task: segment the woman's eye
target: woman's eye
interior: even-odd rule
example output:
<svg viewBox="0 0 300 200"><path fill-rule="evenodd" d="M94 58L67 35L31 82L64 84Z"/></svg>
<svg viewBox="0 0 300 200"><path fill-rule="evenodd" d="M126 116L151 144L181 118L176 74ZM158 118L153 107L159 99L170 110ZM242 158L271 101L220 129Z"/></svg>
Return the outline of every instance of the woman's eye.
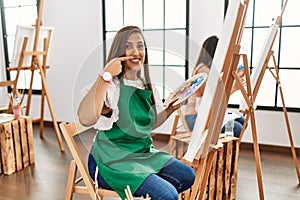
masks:
<svg viewBox="0 0 300 200"><path fill-rule="evenodd" d="M145 48L143 44L141 44L137 46L138 49L142 49Z"/></svg>
<svg viewBox="0 0 300 200"><path fill-rule="evenodd" d="M126 45L126 49L132 49L132 46L130 45Z"/></svg>

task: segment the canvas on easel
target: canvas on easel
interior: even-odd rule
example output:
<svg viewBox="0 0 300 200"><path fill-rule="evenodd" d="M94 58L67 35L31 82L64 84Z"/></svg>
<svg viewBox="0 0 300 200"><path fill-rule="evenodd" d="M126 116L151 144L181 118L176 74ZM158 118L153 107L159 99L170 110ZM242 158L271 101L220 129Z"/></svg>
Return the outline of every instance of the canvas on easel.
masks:
<svg viewBox="0 0 300 200"><path fill-rule="evenodd" d="M196 178L188 199L203 198L208 177L213 159L218 146L218 141L221 128L228 103L228 101L233 82L233 78L230 73L237 70L239 49L245 21L249 1L234 0L229 2L228 8L223 27L212 63L212 66L207 81L202 101L197 111L198 114L187 151L182 160L194 167L196 174Z"/></svg>
<svg viewBox="0 0 300 200"><path fill-rule="evenodd" d="M23 42L24 38L27 37L28 39L27 48L26 46L26 51L30 51L33 49L35 40L35 34L36 30L34 26L31 26L17 25L16 30L14 45L12 56L12 58L10 62L10 67L14 67L18 66L18 62L20 58ZM49 40L48 51L47 49L48 55L47 57L49 58L51 46L54 27L48 26L40 26L40 29L38 41L37 51L43 51L43 43L45 38ZM29 57L29 56L24 58L23 63L23 69L25 65L26 66L30 67L31 65L31 57ZM38 59L43 60L42 55L40 55ZM48 62L46 62L46 65L48 65Z"/></svg>
<svg viewBox="0 0 300 200"><path fill-rule="evenodd" d="M238 48L242 31L246 9L248 1L235 0L230 2L220 37L212 64L211 70L208 77L202 101L199 107L198 113L200 113L201 117L197 118L189 147L188 151L185 156L185 159L191 163L198 152L200 148L199 143L203 137L203 135L197 133L202 132L207 128L207 123L209 117L210 119L210 114L213 102L217 95L223 96L217 92L218 86L222 85L225 91L227 82L221 83L221 80L227 81L229 80L225 80L231 72L231 71L235 71L235 67L230 64L233 62L233 56L238 53L239 49ZM227 99L225 103L221 102L223 107L227 108ZM225 112L224 112L223 116L220 116L222 123ZM227 96L227 91L226 94L222 94ZM227 87L231 87L228 84ZM233 82L233 79L230 81Z"/></svg>
<svg viewBox="0 0 300 200"><path fill-rule="evenodd" d="M17 26L16 40L14 52L10 67L9 66L8 71L17 71L15 78L15 83L12 89L13 94L16 92L21 70L30 74L29 88L27 95L26 115L29 115L30 108L32 95L33 85L33 81L37 78L34 78L35 73L40 73L38 78L41 82L41 103L40 118L34 120L34 122L40 122L40 137L43 137L44 119L44 115L45 97L46 97L53 123L60 150L64 151L62 140L55 115L50 97L46 80L46 71L49 67L47 64L47 60L49 55L49 51L51 43L53 28L49 27L42 27L41 24L42 9L43 5L43 1L41 0L39 6L38 18L37 18L35 26L31 27L21 26Z"/></svg>

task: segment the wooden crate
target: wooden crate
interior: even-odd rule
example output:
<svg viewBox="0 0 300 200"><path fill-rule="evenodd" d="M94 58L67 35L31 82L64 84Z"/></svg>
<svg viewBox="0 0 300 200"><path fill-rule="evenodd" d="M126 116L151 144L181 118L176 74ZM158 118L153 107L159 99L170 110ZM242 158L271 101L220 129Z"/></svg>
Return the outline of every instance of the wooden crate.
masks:
<svg viewBox="0 0 300 200"><path fill-rule="evenodd" d="M219 148L215 156L209 176L207 184L206 196L205 199L212 200L231 200L236 198L237 168L238 170L238 159L239 151L238 138L234 138L228 139L220 138L219 141L223 144L223 148ZM178 134L171 138L169 151L175 158L181 159L187 150L190 139L190 133L184 134Z"/></svg>
<svg viewBox="0 0 300 200"><path fill-rule="evenodd" d="M22 169L34 163L34 151L33 138L32 119L27 116L22 116L20 119L2 123L0 123L0 174L9 175Z"/></svg>
<svg viewBox="0 0 300 200"><path fill-rule="evenodd" d="M234 138L230 139L220 139L224 147L218 150L213 163L209 177L207 187L207 199L212 200L220 199L227 200L231 200L236 198L237 171L238 167L238 159L239 151L238 138Z"/></svg>

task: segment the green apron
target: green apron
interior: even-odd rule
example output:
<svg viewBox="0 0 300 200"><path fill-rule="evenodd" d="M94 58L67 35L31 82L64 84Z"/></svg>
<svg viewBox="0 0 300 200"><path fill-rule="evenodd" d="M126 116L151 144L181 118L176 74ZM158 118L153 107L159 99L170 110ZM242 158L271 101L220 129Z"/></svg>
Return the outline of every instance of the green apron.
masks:
<svg viewBox="0 0 300 200"><path fill-rule="evenodd" d="M133 194L148 176L154 173L158 173L165 164L171 157L171 155L165 152L161 152L154 149L150 135L150 131L152 130L156 115L151 103L151 91L139 89L131 86L125 86L121 80L120 87L120 96L118 104L119 114L119 120L113 124L112 129L105 131L98 130L94 143L92 153L95 159L101 175L108 184L119 194L123 200L126 196L124 190L128 184L130 187Z"/></svg>

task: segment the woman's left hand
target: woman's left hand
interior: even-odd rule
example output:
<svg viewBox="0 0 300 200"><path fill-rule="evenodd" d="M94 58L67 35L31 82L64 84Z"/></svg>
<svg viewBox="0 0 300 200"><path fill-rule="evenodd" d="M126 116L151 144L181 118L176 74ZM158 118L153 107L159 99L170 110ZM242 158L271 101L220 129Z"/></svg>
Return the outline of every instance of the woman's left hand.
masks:
<svg viewBox="0 0 300 200"><path fill-rule="evenodd" d="M177 100L176 98L174 101L170 102L167 108L166 109L172 113L173 112L181 107L184 103L185 102L183 102L179 104L175 104Z"/></svg>

